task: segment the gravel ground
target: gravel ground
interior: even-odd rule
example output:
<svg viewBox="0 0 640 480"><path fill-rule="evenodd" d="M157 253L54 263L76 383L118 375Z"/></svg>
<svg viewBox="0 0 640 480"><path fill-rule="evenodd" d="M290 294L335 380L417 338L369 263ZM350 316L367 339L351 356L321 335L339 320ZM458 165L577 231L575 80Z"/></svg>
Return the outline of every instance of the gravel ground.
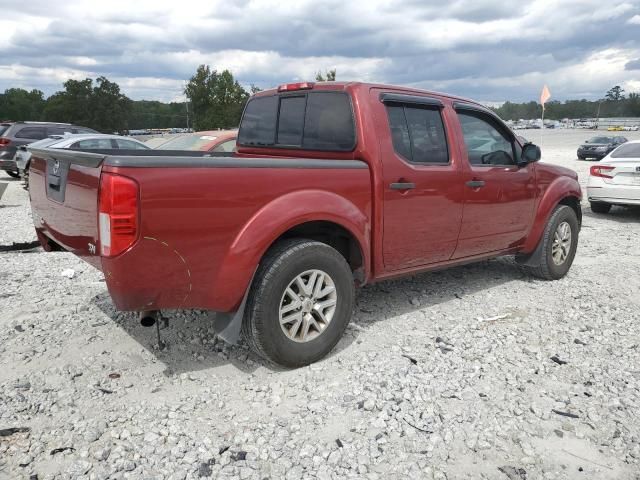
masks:
<svg viewBox="0 0 640 480"><path fill-rule="evenodd" d="M559 282L543 282L524 275L509 257L365 287L359 293L354 319L336 350L320 363L297 370L280 370L267 366L243 346L229 347L216 338L207 315L199 312L166 312L171 323L161 332L168 346L160 351L153 330L140 327L132 314L115 312L100 273L68 253L0 252L0 438L0 478L179 479L204 477L254 479L432 478L437 479L640 479L640 338L637 327L640 317L640 210L614 208L609 215L593 215L585 202L579 251L569 275ZM16 181L0 174L10 185L0 203L0 245L34 241L27 196ZM577 169L584 185L590 163L575 160L575 146L593 132L549 130L541 143L545 160ZM539 143L540 131L524 131L524 135ZM75 270L72 279L60 275L66 268ZM636 132L624 135L640 139Z"/></svg>

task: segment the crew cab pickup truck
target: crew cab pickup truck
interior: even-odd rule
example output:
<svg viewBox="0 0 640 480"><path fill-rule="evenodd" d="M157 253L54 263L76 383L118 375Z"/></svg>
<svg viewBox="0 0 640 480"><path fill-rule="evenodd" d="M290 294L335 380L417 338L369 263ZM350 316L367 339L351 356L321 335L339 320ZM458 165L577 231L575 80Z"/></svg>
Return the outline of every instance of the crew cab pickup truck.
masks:
<svg viewBox="0 0 640 480"><path fill-rule="evenodd" d="M350 319L357 285L511 254L536 276L551 280L565 276L575 256L581 222L581 190L574 171L539 162L541 149L532 144L523 144L492 111L473 101L415 89L372 84L331 82L287 84L252 96L244 109L235 153L156 151L71 151L32 148L30 195L37 235L45 250L66 249L104 272L106 284L117 309L152 313L164 309L204 309L217 312L213 320L221 336L232 343L242 335L256 352L273 362L290 367L304 366L323 357L337 344Z"/></svg>

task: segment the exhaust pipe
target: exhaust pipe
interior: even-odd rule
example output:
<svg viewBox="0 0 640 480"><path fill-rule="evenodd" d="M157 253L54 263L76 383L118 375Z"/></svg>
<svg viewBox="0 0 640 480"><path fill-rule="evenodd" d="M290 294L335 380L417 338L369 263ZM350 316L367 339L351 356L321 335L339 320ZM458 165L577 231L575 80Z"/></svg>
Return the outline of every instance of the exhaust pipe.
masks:
<svg viewBox="0 0 640 480"><path fill-rule="evenodd" d="M152 327L157 322L159 311L155 310L145 311L140 312L139 317L140 324L145 327Z"/></svg>

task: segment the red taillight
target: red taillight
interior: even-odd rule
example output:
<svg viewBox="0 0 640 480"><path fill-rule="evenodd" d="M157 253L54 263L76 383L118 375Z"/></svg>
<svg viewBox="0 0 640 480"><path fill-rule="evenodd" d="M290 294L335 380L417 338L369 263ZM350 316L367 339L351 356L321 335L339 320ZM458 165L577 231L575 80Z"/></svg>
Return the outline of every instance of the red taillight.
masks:
<svg viewBox="0 0 640 480"><path fill-rule="evenodd" d="M590 175L592 176L606 178L614 178L605 172L609 172L615 169L615 167L611 166L598 165L594 165L590 167Z"/></svg>
<svg viewBox="0 0 640 480"><path fill-rule="evenodd" d="M301 82L297 83L293 83L280 85L278 88L278 92L282 92L300 90L312 89L315 83L312 82Z"/></svg>
<svg viewBox="0 0 640 480"><path fill-rule="evenodd" d="M4 138L0 137L0 146L6 146L10 145L11 141L10 139L6 138Z"/></svg>
<svg viewBox="0 0 640 480"><path fill-rule="evenodd" d="M101 255L107 257L114 257L128 249L136 240L138 236L138 198L139 190L137 182L129 178L115 174L103 173L101 176L99 196L99 229L100 251Z"/></svg>

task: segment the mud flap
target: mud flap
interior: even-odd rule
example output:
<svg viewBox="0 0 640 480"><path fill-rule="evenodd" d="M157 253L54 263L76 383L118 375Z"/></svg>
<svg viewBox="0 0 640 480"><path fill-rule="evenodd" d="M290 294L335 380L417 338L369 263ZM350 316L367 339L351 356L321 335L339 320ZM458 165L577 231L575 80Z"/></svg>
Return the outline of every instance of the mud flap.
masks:
<svg viewBox="0 0 640 480"><path fill-rule="evenodd" d="M526 266L535 267L540 264L543 253L543 243L544 233L540 240L537 247L532 253L528 254L516 254L515 259L518 264Z"/></svg>
<svg viewBox="0 0 640 480"><path fill-rule="evenodd" d="M228 343L234 345L238 342L240 335L244 313L248 297L254 280L255 272L254 272L238 310L234 312L218 312L214 313L215 317L214 322L214 328L218 336Z"/></svg>

